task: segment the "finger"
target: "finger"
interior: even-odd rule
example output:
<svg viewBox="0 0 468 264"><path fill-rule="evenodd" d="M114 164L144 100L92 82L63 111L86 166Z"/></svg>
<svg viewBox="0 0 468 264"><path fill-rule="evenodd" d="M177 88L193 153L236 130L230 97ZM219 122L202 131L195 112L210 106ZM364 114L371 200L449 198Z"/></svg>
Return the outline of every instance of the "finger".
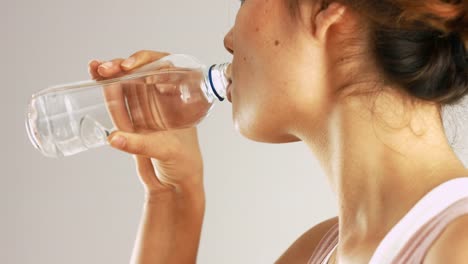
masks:
<svg viewBox="0 0 468 264"><path fill-rule="evenodd" d="M151 92L150 94L148 90L152 88L150 87L145 84L135 84L138 95L137 97L142 111L143 117L145 121L145 128L151 131L156 131L159 129L154 121L153 114L151 110L150 104L150 100L152 100L152 98L150 98Z"/></svg>
<svg viewBox="0 0 468 264"><path fill-rule="evenodd" d="M158 103L158 99L159 95L155 84L146 84L148 88L147 92L148 92L149 111L151 111L154 124L156 128L156 130L161 130L165 128L162 118L160 114L160 106Z"/></svg>
<svg viewBox="0 0 468 264"><path fill-rule="evenodd" d="M122 151L129 153L147 157L152 157L161 161L168 161L173 159L181 143L177 139L174 135L166 131L162 131L143 134L144 133L131 133L120 131L114 131L108 138L111 146Z"/></svg>
<svg viewBox="0 0 468 264"><path fill-rule="evenodd" d="M98 66L97 72L100 76L108 78L109 77L118 77L122 75L122 68L121 70L120 63L125 59L121 58L117 58L103 63Z"/></svg>
<svg viewBox="0 0 468 264"><path fill-rule="evenodd" d="M145 124L144 116L142 111L142 107L138 98L138 92L137 89L139 88L132 84L125 87L125 93L127 100L129 113L131 117L134 129L139 132L145 131L146 127L146 122Z"/></svg>
<svg viewBox="0 0 468 264"><path fill-rule="evenodd" d="M189 113L184 111L186 105L180 103L181 97L181 90L179 89L184 80L185 73L175 72L168 72L168 83L158 83L156 87L158 95L155 99L157 102L158 107L159 105L160 114L166 127L178 127L186 121L188 120L183 116ZM189 87L184 85L185 89ZM178 105L178 107L173 107L174 105Z"/></svg>
<svg viewBox="0 0 468 264"><path fill-rule="evenodd" d="M195 126L200 121L201 121L206 112L209 108L210 102L201 95L192 91L197 91L199 84L200 77L197 75L188 76L188 77L184 84L184 85L189 92L189 94L194 94L194 96L186 96L188 97L181 96L182 100L183 100L184 104L182 104L181 111L185 117L181 120L186 120L191 122L186 122L185 125ZM184 125L183 123L179 125Z"/></svg>
<svg viewBox="0 0 468 264"><path fill-rule="evenodd" d="M127 105L125 95L123 89L125 89L126 83L114 83L112 84L104 85L103 90L106 106L109 112L109 114L114 125L118 129L124 131L133 132L133 126L127 109Z"/></svg>
<svg viewBox="0 0 468 264"><path fill-rule="evenodd" d="M170 74L169 76L168 71L169 69L174 67L175 66L171 63L173 62L166 61L162 62L158 65L153 65L153 67L151 67L151 70L159 70L158 74L153 74L149 75L144 78L144 82L147 84L151 84L168 82L169 80Z"/></svg>
<svg viewBox="0 0 468 264"><path fill-rule="evenodd" d="M98 67L102 62L98 60L94 59L92 59L92 60L88 62L88 72L92 79L96 80L96 79L100 78L100 76L97 72L97 69Z"/></svg>
<svg viewBox="0 0 468 264"><path fill-rule="evenodd" d="M121 62L121 68L125 71L129 71L136 68L149 63L160 59L170 54L171 53L153 51L149 50L140 50L142 51L138 51L130 56L126 60Z"/></svg>

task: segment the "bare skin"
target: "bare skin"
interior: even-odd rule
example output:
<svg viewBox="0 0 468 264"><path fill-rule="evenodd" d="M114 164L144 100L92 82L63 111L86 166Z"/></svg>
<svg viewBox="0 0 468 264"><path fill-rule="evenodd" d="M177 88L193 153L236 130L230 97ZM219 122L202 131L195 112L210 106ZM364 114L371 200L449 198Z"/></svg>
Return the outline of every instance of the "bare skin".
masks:
<svg viewBox="0 0 468 264"><path fill-rule="evenodd" d="M284 1L247 0L239 10L234 26L225 37L224 44L227 50L233 54L231 95L234 125L243 136L256 141L275 143L302 141L309 146L315 158L319 160L333 190L338 197L340 240L338 247L332 258L337 263L367 263L380 242L392 227L426 194L436 186L450 179L468 176L468 171L453 151L447 140L440 115L440 105L416 100L413 106L406 104L411 98L397 87L383 86L380 75L363 45L356 46L361 55L351 58L341 43L348 43L350 33L365 41L365 32L356 30L361 27L359 17L346 7L336 3L322 9L320 1L299 0L298 17L292 18ZM170 164L178 170L166 170L165 177L157 178L166 184L189 190L192 184L186 184L179 176L187 176L191 166L202 168L201 157L186 163L185 157L199 157L195 131L191 130L179 135L165 135L175 139L175 145L188 138L192 145L190 153L173 154ZM337 219L330 219L308 230L278 259L277 263L303 263L308 260L319 240ZM139 155L137 160L142 172L140 176L147 180L156 176L148 157L165 158L162 154L148 151L166 141L161 133L142 136L138 141L129 141L123 151ZM463 231L468 223L465 218L451 224L430 250L425 263L438 263L447 258L449 244L468 247ZM125 73L128 68L121 66L123 59L116 59L110 72L100 68L101 62L90 62L90 74L95 78L107 78ZM379 94L366 94L358 96L334 93L344 85L355 91L382 90ZM162 186L152 184L149 189L155 197ZM457 264L468 256L460 250ZM147 144L145 148L134 148L132 144ZM202 181L201 173L196 173L197 185ZM141 64L148 63L151 59L141 59L146 56L140 56ZM152 235L148 230L144 239L150 240ZM142 247L138 254L147 255ZM155 54L148 51L141 54Z"/></svg>
<svg viewBox="0 0 468 264"><path fill-rule="evenodd" d="M115 126L119 130L114 132L108 137L112 147L133 154L136 162L138 175L145 189L145 202L141 220L130 263L194 263L196 260L205 208L205 197L203 183L203 165L196 128L162 131L157 127L158 120L147 118L150 114L150 100L146 100L151 90L158 89L157 85L145 90L139 83L128 82L122 85L118 84L105 85L103 89L109 113ZM129 67L123 65L124 59L120 58L108 62L90 61L89 66L89 72L92 78L96 80L107 79L124 75L143 65L159 59L169 54L160 52L143 50L130 55L135 60L135 64ZM106 62L109 67L104 67Z"/></svg>
<svg viewBox="0 0 468 264"><path fill-rule="evenodd" d="M439 105L417 101L414 108L405 104L410 96L399 92L398 87L384 86L378 82L380 75L362 46L362 54L349 63L336 66L336 62L345 60L347 55L341 43L349 43L349 32L359 35L360 22L357 15L338 4L332 4L325 10L320 10L320 1L299 1L299 23L291 17L282 1L247 0L240 9L235 25L226 37L225 46L234 55L233 66L233 119L240 132L253 140L272 142L304 141L320 161L339 202L340 242L336 255L337 263L367 263L378 244L392 227L397 223L422 196L438 185L450 179L468 176L468 171L453 151L447 140L442 124ZM332 92L346 84L351 85L353 90L361 91L368 90L373 86L384 91L378 96L337 96ZM348 78L357 66L362 77L376 82L361 82L359 74L354 81ZM272 117L270 107L285 109L285 116L279 114ZM260 64L263 68L261 72L255 70ZM267 63L272 57L276 58L273 63ZM374 115L370 110L373 105Z"/></svg>

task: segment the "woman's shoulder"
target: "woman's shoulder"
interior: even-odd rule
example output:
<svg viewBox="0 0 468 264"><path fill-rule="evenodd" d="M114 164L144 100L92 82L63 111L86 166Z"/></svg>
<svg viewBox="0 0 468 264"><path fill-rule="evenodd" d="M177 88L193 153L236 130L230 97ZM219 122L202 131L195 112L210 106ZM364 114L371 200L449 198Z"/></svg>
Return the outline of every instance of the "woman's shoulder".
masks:
<svg viewBox="0 0 468 264"><path fill-rule="evenodd" d="M441 234L434 242L429 249L425 258L424 264L449 263L455 264L468 263L468 242L468 213L466 215L459 217L450 223Z"/></svg>
<svg viewBox="0 0 468 264"><path fill-rule="evenodd" d="M381 242L375 251L372 258L372 263L423 263L427 264L438 263L468 263L468 253L461 249L468 248L468 177L462 177L447 181L437 186L422 198L389 232Z"/></svg>
<svg viewBox="0 0 468 264"><path fill-rule="evenodd" d="M321 240L330 229L338 223L338 217L334 217L321 222L314 226L301 235L279 258L274 264L284 264L307 263L315 249L319 244Z"/></svg>

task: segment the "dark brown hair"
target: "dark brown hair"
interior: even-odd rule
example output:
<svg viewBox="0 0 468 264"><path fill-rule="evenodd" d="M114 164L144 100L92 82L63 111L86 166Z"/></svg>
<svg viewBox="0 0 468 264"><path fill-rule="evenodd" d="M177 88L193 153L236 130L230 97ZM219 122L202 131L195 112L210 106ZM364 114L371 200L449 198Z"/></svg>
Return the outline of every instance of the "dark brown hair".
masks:
<svg viewBox="0 0 468 264"><path fill-rule="evenodd" d="M466 45L468 38L468 0L336 0L352 9L369 22L370 46L376 62L387 82L396 84L410 94L421 99L444 104L452 104L456 102L468 93L468 61L466 49ZM290 9L294 9L294 2L299 0L291 0ZM323 5L327 5L331 1L323 1Z"/></svg>

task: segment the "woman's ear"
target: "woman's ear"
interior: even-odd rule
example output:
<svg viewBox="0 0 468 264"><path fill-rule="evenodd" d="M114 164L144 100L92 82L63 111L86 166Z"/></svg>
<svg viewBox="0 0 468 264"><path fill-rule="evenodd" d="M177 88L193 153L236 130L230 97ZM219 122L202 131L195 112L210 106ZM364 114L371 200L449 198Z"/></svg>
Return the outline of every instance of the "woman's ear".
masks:
<svg viewBox="0 0 468 264"><path fill-rule="evenodd" d="M315 17L315 32L314 34L316 39L321 42L325 41L326 36L329 29L332 25L338 23L341 19L343 15L346 10L345 6L339 3L334 2L329 4L319 11Z"/></svg>

